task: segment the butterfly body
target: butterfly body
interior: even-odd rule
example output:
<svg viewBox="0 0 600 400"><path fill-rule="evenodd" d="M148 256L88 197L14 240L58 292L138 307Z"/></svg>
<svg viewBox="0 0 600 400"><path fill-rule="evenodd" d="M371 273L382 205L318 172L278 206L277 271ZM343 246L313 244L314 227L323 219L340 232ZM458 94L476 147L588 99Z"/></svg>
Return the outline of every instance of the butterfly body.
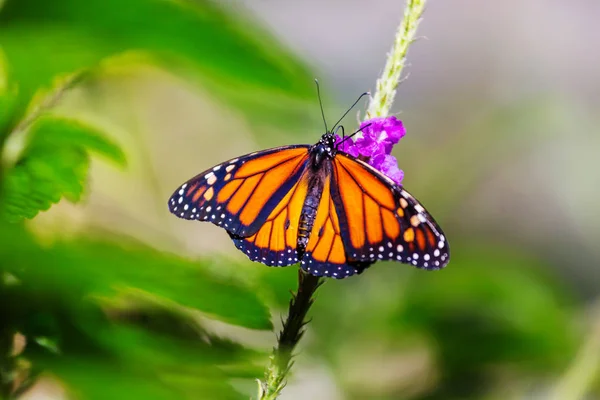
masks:
<svg viewBox="0 0 600 400"><path fill-rule="evenodd" d="M169 210L179 218L209 221L227 230L235 245L252 260L271 266L287 266L300 262L302 268L313 275L342 278L359 273L377 260L395 260L426 269L441 269L449 260L448 243L438 225L422 206L407 191L367 164L337 149L334 135L328 132L314 145L297 145L280 147L246 155L223 163L194 177L179 188L169 200Z"/></svg>
<svg viewBox="0 0 600 400"><path fill-rule="evenodd" d="M298 230L297 250L300 258L304 255L313 226L325 183L325 181L330 174L331 168L331 161L335 156L336 149L334 136L330 134L325 134L318 143L308 149L310 160L310 168L306 171L309 189L300 215Z"/></svg>

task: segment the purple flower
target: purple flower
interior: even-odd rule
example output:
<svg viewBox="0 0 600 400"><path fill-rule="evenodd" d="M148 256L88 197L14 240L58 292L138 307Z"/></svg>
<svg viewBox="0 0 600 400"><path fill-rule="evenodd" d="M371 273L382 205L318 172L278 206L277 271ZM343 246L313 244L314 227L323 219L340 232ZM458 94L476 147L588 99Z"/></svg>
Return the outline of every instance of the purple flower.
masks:
<svg viewBox="0 0 600 400"><path fill-rule="evenodd" d="M390 154L393 147L406 133L403 123L394 116L384 118L376 118L362 122L360 127L363 133L362 137L356 140L356 144L363 149L362 155L371 157L382 152L386 154ZM364 154L371 150L375 150L370 154Z"/></svg>
<svg viewBox="0 0 600 400"><path fill-rule="evenodd" d="M404 172L398 167L398 163L396 157L388 154L377 154L369 160L369 164L375 168L380 171L391 179L398 184L401 184L404 174Z"/></svg>
<svg viewBox="0 0 600 400"><path fill-rule="evenodd" d="M336 134L335 137L335 142L337 150L339 150L351 155L355 157L359 157L359 153L358 149L351 138L346 138L341 145L342 139L340 136Z"/></svg>
<svg viewBox="0 0 600 400"><path fill-rule="evenodd" d="M362 122L361 127L363 135L355 141L351 139L347 139L337 148L340 150L369 163L369 164L383 173L398 184L401 184L404 173L398 167L396 158L391 155L392 148L406 133L403 123L394 116L384 118L376 118ZM336 135L336 144L339 145L342 139Z"/></svg>

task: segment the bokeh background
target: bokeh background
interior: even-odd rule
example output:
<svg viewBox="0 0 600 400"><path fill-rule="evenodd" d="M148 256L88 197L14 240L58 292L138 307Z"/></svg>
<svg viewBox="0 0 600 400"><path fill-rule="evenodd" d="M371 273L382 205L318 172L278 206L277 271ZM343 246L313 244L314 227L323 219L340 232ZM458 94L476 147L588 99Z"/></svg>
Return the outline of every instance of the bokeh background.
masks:
<svg viewBox="0 0 600 400"><path fill-rule="evenodd" d="M247 261L232 245L226 233L211 225L180 220L169 214L165 201L183 181L223 160L263 148L287 144L316 142L323 130L312 78L320 78L328 119L334 122L362 91L373 90L403 12L404 0L172 2L160 0L82 1L0 0L0 46L4 54L0 76L3 178L0 264L1 336L4 397L22 386L24 399L256 398L256 384L274 342L280 319L296 283L297 268L273 269ZM429 273L398 264L379 263L360 276L324 284L311 311L311 321L282 399L600 399L600 211L600 113L599 1L511 0L501 2L429 1L394 108L408 133L394 151L405 174L404 186L426 205L444 229L452 247L452 261L444 271ZM343 122L349 131L358 125L356 113Z"/></svg>

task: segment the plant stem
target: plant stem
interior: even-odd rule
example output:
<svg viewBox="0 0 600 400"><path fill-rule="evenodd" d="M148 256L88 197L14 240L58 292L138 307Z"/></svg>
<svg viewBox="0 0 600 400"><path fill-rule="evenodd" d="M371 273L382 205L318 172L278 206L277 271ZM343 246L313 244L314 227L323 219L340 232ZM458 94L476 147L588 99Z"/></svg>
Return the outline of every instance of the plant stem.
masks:
<svg viewBox="0 0 600 400"><path fill-rule="evenodd" d="M293 363L292 360L294 350L304 333L304 327L309 321L306 320L307 312L314 301L313 296L316 290L323 282L320 278L305 273L301 268L298 275L298 289L296 294L291 297L287 318L283 323L283 327L278 339L277 345L273 350L268 367L265 372L265 382L260 382L259 395L259 400L275 400L280 394L286 383L285 379Z"/></svg>
<svg viewBox="0 0 600 400"><path fill-rule="evenodd" d="M426 0L408 0L404 12L404 17L397 31L394 43L388 57L381 77L377 80L375 93L371 98L365 117L366 120L378 117L387 117L391 108L401 76L404 67L409 46L415 39L417 29L425 7Z"/></svg>

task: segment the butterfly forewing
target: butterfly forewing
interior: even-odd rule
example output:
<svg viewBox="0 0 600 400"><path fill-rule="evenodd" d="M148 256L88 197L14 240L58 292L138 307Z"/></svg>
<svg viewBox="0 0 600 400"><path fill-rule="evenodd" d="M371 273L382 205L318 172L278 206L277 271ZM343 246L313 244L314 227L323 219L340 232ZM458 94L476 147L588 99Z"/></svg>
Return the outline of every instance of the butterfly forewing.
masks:
<svg viewBox="0 0 600 400"><path fill-rule="evenodd" d="M174 192L168 203L171 212L181 218L208 221L226 229L234 237L248 237L256 234L279 203L298 182L306 167L308 160L308 146L298 145L275 148L251 154L230 160L201 173L184 184Z"/></svg>
<svg viewBox="0 0 600 400"><path fill-rule="evenodd" d="M447 241L438 225L421 204L405 190L367 164L343 153L338 153L333 161L334 180L335 184L331 189L339 218L345 220L348 227L342 236L349 262L374 262L378 260L394 260L427 269L439 269L445 266L449 259L449 249Z"/></svg>

